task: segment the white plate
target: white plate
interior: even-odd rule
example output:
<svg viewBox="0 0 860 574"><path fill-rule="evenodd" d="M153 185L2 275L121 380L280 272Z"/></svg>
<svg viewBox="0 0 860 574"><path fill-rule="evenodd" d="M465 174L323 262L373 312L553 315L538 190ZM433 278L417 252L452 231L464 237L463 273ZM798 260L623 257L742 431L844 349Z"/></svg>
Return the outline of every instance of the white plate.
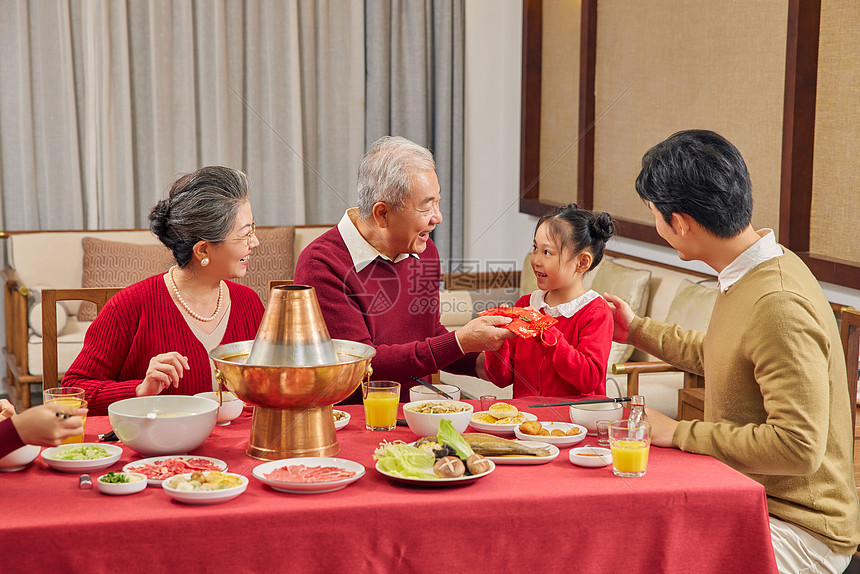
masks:
<svg viewBox="0 0 860 574"><path fill-rule="evenodd" d="M210 457L189 455L166 455L164 456L154 457L137 460L126 464L123 468L123 472L137 472L135 468L144 464L153 464L162 461L172 459L182 459L186 460L195 459L202 459L212 463L221 471L227 470L227 463L222 460ZM165 479L170 478L169 476L164 479L157 479L147 478L147 485L157 486L162 484Z"/></svg>
<svg viewBox="0 0 860 574"><path fill-rule="evenodd" d="M216 504L230 500L237 497L245 491L250 480L245 476L231 473L224 473L241 479L241 484L237 486L220 490L202 491L182 491L169 487L166 480L162 483L162 488L168 495L176 500L187 504L200 505ZM185 473L180 475L190 479L191 473Z"/></svg>
<svg viewBox="0 0 860 574"><path fill-rule="evenodd" d="M379 468L379 464L376 465L376 470L385 476L399 482L421 486L440 487L455 486L473 481L487 475L495 470L495 463L490 459L491 467L488 471L480 474L464 476L456 478L438 478L432 479L426 478L404 477L394 475L384 471Z"/></svg>
<svg viewBox="0 0 860 574"><path fill-rule="evenodd" d="M563 448L583 441L587 435L587 430L584 426L576 424L560 422L541 422L541 426L546 430L551 431L557 429L567 432L573 427L577 427L581 432L575 435L567 436L537 436L524 433L517 427L514 432L515 436L519 439L529 441L535 441L554 445Z"/></svg>
<svg viewBox="0 0 860 574"><path fill-rule="evenodd" d="M559 448L554 445L549 445L551 453L547 456L521 455L485 456L496 464L507 465L534 465L545 464L550 462L558 457L560 452ZM519 441L529 446L540 447L545 446L545 443L533 441L523 441Z"/></svg>
<svg viewBox="0 0 860 574"><path fill-rule="evenodd" d="M325 493L340 490L365 475L365 467L359 463L345 459L324 457L303 457L277 460L258 465L253 470L254 477L276 490L283 492L300 494L309 493ZM335 467L357 473L351 477L334 481L307 483L285 482L272 480L263 475L285 466L290 466L302 464L309 467Z"/></svg>
<svg viewBox="0 0 860 574"><path fill-rule="evenodd" d="M611 453L610 449L599 447L586 446L569 450L569 457L571 462L576 465L585 467L596 468L602 467L611 463Z"/></svg>
<svg viewBox="0 0 860 574"><path fill-rule="evenodd" d="M470 425L477 430L499 436L509 436L514 434L514 431L518 424L498 424L478 422L474 421L474 416L488 413L488 411L481 411L473 414L473 418L470 422ZM526 420L537 420L537 416L527 412L519 411L525 416Z"/></svg>
<svg viewBox="0 0 860 574"><path fill-rule="evenodd" d="M108 468L119 460L122 454L122 448L115 445L104 443L73 443L47 448L41 452L41 456L47 465L57 470L65 472L86 472ZM56 456L66 449L81 446L92 446L104 448L109 454L107 457L89 460L60 460L52 457Z"/></svg>
<svg viewBox="0 0 860 574"><path fill-rule="evenodd" d="M333 410L334 413L342 413L346 415L346 418L339 420L335 420L334 425L336 430L339 430L343 428L348 425L351 419L351 415L345 411Z"/></svg>

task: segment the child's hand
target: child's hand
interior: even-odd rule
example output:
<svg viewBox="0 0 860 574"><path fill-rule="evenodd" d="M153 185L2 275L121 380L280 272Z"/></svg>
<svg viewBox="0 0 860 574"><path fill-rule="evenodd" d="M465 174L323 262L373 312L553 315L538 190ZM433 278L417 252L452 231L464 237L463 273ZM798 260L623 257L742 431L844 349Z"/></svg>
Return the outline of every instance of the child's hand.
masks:
<svg viewBox="0 0 860 574"><path fill-rule="evenodd" d="M629 305L623 300L612 294L604 293L603 297L611 306L614 323L613 341L621 343L626 343L628 338L630 326L635 315Z"/></svg>

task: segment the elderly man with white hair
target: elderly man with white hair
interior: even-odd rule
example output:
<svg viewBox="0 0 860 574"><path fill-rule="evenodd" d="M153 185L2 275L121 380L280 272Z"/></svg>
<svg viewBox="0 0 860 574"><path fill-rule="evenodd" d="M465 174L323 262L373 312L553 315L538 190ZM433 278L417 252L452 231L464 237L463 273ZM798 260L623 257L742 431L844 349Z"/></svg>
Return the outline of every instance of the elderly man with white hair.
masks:
<svg viewBox="0 0 860 574"><path fill-rule="evenodd" d="M377 352L372 362L374 378L401 382L402 399L407 400L412 376L423 377L441 370L462 374L475 375L477 353L496 349L514 333L498 328L511 320L503 317L478 317L455 332L449 332L440 322L439 299L440 271L439 254L429 235L443 219L439 208L440 190L433 157L429 150L405 138L387 136L376 141L360 161L358 177L358 208L348 209L338 225L320 236L301 253L296 266L295 283L314 286L329 332L333 338L355 341L374 346Z"/></svg>

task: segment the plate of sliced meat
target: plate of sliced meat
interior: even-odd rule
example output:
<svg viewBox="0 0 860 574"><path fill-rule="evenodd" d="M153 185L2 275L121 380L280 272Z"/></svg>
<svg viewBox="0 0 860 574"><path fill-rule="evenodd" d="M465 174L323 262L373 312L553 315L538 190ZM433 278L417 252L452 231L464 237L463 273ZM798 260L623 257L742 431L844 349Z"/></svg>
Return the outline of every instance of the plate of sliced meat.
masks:
<svg viewBox="0 0 860 574"><path fill-rule="evenodd" d="M123 468L123 472L135 472L143 474L147 477L147 484L154 486L161 485L164 480L173 476L198 471L226 471L227 463L222 460L208 457L187 455L166 456L147 458L128 463Z"/></svg>
<svg viewBox="0 0 860 574"><path fill-rule="evenodd" d="M276 460L259 465L253 469L253 476L274 489L283 492L300 494L332 492L343 488L362 477L365 473L365 467L359 463L345 459L324 457L305 457Z"/></svg>

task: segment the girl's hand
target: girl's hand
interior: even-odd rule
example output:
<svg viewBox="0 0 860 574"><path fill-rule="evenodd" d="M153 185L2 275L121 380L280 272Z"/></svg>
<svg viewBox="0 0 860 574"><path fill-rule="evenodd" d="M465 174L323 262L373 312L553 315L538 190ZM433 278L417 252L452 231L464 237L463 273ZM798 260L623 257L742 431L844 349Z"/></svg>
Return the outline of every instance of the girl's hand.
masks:
<svg viewBox="0 0 860 574"><path fill-rule="evenodd" d="M190 370L190 365L187 358L177 352L170 352L155 356L151 359L144 379L137 387L135 391L136 396L150 396L159 394L162 390L171 386L178 388L180 380L186 370Z"/></svg>
<svg viewBox="0 0 860 574"><path fill-rule="evenodd" d="M23 443L45 446L57 446L65 439L73 436L82 435L84 431L82 415L86 413L87 409L53 404L35 406L13 416L11 421ZM67 417L57 416L58 415L67 415Z"/></svg>
<svg viewBox="0 0 860 574"><path fill-rule="evenodd" d="M488 375L486 371L485 365L486 353L482 351L478 356L476 362L476 373L478 377L484 380L490 380Z"/></svg>
<svg viewBox="0 0 860 574"><path fill-rule="evenodd" d="M635 316L629 305L623 300L612 294L604 293L603 297L611 306L614 324L613 341L621 343L627 343L630 326Z"/></svg>

